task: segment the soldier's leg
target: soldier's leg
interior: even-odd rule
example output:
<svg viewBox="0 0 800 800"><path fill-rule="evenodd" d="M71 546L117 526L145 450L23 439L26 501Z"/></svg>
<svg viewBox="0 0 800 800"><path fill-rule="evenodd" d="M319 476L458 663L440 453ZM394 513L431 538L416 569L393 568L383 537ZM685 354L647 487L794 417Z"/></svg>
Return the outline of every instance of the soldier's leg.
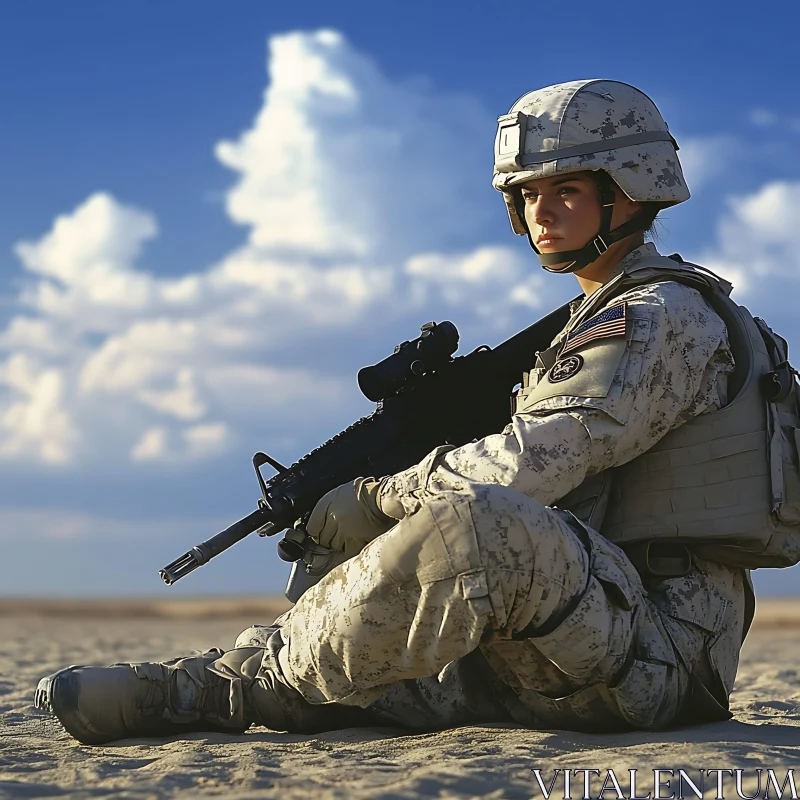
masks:
<svg viewBox="0 0 800 800"><path fill-rule="evenodd" d="M376 702L395 682L438 675L446 665L467 655L482 643L558 623L587 591L589 556L580 535L561 516L513 490L487 484L469 492L447 494L436 497L307 591L283 621L279 631L283 646L275 649L275 670L311 703L335 702L365 707Z"/></svg>
<svg viewBox="0 0 800 800"><path fill-rule="evenodd" d="M498 680L491 681L502 697L488 710L501 715L504 709L526 724L595 729L662 727L674 721L687 699L692 669L690 660L678 656L659 609L647 597L636 569L620 549L565 514L545 507L514 491L496 486L482 486L469 493L442 495L367 547L361 554L309 591L285 619L280 627L281 646L275 650L275 670L310 702L366 705L379 714L407 725L430 724L432 719L464 721L469 712L435 683L444 667L480 647Z"/></svg>
<svg viewBox="0 0 800 800"><path fill-rule="evenodd" d="M428 677L398 681L383 692L378 700L362 711L367 715L360 724L388 725L428 729L452 727L475 722L515 721L492 686L496 681L480 650L476 649L463 658L448 664L437 674ZM236 648L252 646L266 647L280 625L255 625L243 631L236 640ZM313 707L331 709L330 719L337 723L330 727L344 727L349 711L360 709L335 702ZM272 641L283 642L277 636Z"/></svg>
<svg viewBox="0 0 800 800"><path fill-rule="evenodd" d="M696 559L690 573L676 578L649 578L644 589L637 571L622 551L594 531L587 531L590 542L590 586L598 581L607 600L590 611L599 594L588 590L577 608L553 629L539 631L536 636L495 642L482 648L485 658L501 685L501 700L517 722L534 727L600 730L651 728L729 719L728 699L733 687L742 639L748 623L748 577L745 571ZM594 625L587 625L587 613L596 620ZM595 654L590 660L582 657L588 651Z"/></svg>
<svg viewBox="0 0 800 800"><path fill-rule="evenodd" d="M579 536L561 518L515 491L487 485L470 494L455 494L437 498L333 571L303 596L263 646L235 648L215 658L187 658L163 664L121 665L110 668L71 668L44 680L39 690L39 705L52 708L68 730L83 742L96 743L133 735L174 734L184 725L241 730L253 722L280 729L307 731L350 725L365 719L361 710L388 693L398 699L397 682L438 676L446 666L474 651L482 641L551 622L568 611L587 586L588 556ZM391 721L415 724L415 713L398 716L398 702ZM391 715L391 701L384 699L382 711ZM443 724L454 718L435 712Z"/></svg>
<svg viewBox="0 0 800 800"><path fill-rule="evenodd" d="M213 694L215 708L225 704L229 719L294 730L308 730L354 724L341 706L381 708L381 698L396 693L396 682L439 676L444 667L494 640L537 637L540 650L576 678L614 672L618 661L626 659L632 637L631 615L620 614L619 602L628 606L636 591L618 576L593 572L589 540L559 514L514 491L496 486L479 486L475 491L439 496L312 587L283 619L270 648L237 648L203 667L198 684L201 699ZM80 723L96 723L95 711L119 695L128 704L159 695L154 709L167 718L177 705L184 716L193 699L184 690L195 681L183 681L183 691L171 692L175 672L158 679L156 665L153 677L137 671L138 684L133 684L128 673L118 686L106 672L68 672L45 687L46 702L62 699L62 722L73 705L80 705ZM99 734L106 739L140 734L141 724L127 720ZM157 684L157 693L140 681L143 676ZM223 718L212 708L212 719Z"/></svg>

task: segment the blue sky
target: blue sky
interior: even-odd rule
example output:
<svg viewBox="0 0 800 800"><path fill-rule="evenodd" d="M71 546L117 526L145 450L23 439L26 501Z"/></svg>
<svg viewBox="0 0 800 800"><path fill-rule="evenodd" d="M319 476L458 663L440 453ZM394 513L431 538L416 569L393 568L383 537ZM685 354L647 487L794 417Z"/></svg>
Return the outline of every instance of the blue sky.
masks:
<svg viewBox="0 0 800 800"><path fill-rule="evenodd" d="M0 7L0 404L0 594L136 594L281 591L287 573L271 541L248 540L169 591L158 582L156 568L254 508L258 493L249 458L259 448L288 463L372 408L356 391L355 371L387 354L428 319L452 319L461 329L463 349L499 342L575 292L571 279L544 276L523 242L511 235L502 202L490 184L495 119L527 90L575 78L606 77L633 83L654 97L678 140L693 200L665 214L658 244L733 278L739 299L782 331L800 353L800 331L793 307L800 274L800 162L800 105L796 91L796 11L787 4L761 3L757 16L726 3L617 4L571 3L568 11L509 1L505 4L421 3L303 3L302 9L268 2L78 2L70 5L30 0ZM755 576L762 591L794 593L794 570Z"/></svg>

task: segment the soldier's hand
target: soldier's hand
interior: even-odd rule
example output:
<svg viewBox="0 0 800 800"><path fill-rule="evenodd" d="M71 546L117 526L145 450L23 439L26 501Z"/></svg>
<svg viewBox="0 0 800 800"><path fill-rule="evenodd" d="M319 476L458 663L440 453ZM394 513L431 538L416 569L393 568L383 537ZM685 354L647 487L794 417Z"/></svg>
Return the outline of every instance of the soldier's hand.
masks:
<svg viewBox="0 0 800 800"><path fill-rule="evenodd" d="M358 478L354 481L340 486L330 491L322 497L314 508L305 527L310 536L321 545L344 552L348 558L358 554L364 546L397 523L396 519L388 516L381 511L378 501L380 482L370 478Z"/></svg>

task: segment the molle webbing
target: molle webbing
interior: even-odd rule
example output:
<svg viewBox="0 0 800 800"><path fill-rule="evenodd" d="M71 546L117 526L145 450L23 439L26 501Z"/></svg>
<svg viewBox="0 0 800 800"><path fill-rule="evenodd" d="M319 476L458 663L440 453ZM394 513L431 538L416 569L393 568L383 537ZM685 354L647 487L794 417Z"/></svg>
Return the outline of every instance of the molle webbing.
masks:
<svg viewBox="0 0 800 800"><path fill-rule="evenodd" d="M698 288L726 325L736 367L729 379L729 402L724 408L697 416L664 436L652 449L615 471L614 485L601 531L608 539L623 547L653 540L687 543L693 552L708 559L745 568L789 566L800 561L800 474L798 470L799 417L797 387L793 379L790 394L780 402L769 402L762 388L762 377L778 366L766 347L774 336L780 356L785 360L785 343L727 296L731 286L701 268L660 257L641 260L589 297L572 322L571 327L592 315L615 296L638 285L672 280Z"/></svg>

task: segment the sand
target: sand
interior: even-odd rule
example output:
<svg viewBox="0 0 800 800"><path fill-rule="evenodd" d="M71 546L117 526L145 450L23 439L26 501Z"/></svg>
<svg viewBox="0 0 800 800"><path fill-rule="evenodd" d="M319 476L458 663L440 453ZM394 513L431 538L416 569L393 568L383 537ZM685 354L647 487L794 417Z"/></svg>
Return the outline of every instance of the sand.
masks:
<svg viewBox="0 0 800 800"><path fill-rule="evenodd" d="M592 735L558 731L532 731L505 725L481 725L417 735L390 728L349 729L309 737L255 729L241 736L195 733L184 739L134 740L98 747L79 746L51 719L32 708L31 697L39 677L69 664L158 659L213 646L229 647L238 632L254 622L268 622L283 606L282 600L224 599L184 601L0 601L0 798L285 798L522 798L542 796L532 770L539 768L548 782L555 769L600 769L602 780L612 768L627 794L628 769L637 768L641 795L653 790L652 768L685 768L697 779L699 769L743 768L746 787L755 792L756 767L773 768L782 782L788 768L796 768L800 788L800 601L761 601L755 627L745 645L732 705L734 721L650 734ZM725 777L724 797L736 797L732 778ZM582 777L578 777L571 796L580 799ZM558 781L552 798L563 796L563 784Z"/></svg>

